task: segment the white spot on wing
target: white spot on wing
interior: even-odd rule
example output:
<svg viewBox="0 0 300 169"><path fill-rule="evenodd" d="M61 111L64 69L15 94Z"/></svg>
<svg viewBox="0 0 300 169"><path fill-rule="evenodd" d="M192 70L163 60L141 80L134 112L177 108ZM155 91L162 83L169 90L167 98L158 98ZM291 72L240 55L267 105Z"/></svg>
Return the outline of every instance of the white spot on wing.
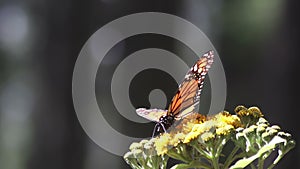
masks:
<svg viewBox="0 0 300 169"><path fill-rule="evenodd" d="M194 71L197 71L197 67L198 69L197 65L197 63L194 67Z"/></svg>

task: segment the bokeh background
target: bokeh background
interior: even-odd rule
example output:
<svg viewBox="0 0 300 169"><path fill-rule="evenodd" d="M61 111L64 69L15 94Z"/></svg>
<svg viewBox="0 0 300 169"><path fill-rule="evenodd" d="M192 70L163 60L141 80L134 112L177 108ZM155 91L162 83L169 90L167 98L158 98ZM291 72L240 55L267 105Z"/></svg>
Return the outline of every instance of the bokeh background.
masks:
<svg viewBox="0 0 300 169"><path fill-rule="evenodd" d="M89 138L80 126L73 107L72 96L72 74L76 59L82 47L89 37L102 26L117 18L133 13L154 11L173 14L181 17L191 22L200 28L208 37L216 48L223 63L227 80L227 98L225 110L233 110L235 106L242 104L249 106L258 105L271 123L280 125L283 129L291 133L298 143L300 138L299 133L299 90L300 56L298 51L300 42L299 1L289 1L279 0L267 1L255 0L251 1L191 0L174 1L170 0L132 1L110 0L91 0L87 1L69 0L58 1L0 0L0 169L72 169L121 168L129 168L122 158L111 154L102 149ZM300 150L297 145L291 152L286 155L276 168L300 168ZM163 45L166 41L161 41L157 38L156 43ZM140 36L136 41L143 44L143 40ZM176 51L176 45L172 46Z"/></svg>

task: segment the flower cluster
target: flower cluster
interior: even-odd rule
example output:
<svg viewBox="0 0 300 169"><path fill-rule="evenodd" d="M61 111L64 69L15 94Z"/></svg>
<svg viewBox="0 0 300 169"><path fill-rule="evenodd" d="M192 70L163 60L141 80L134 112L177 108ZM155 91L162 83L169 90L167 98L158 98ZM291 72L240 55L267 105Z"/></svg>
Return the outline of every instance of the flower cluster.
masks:
<svg viewBox="0 0 300 169"><path fill-rule="evenodd" d="M254 169L254 165L252 162L257 159L257 168L264 168L264 161L277 147L278 154L276 158L273 162L268 168L273 168L284 155L295 146L295 142L296 141L292 140L291 134L283 132L278 125L273 125L271 126L267 120L263 118L261 112L256 108L252 108L247 110L242 105L235 110L237 114L243 119L248 122L243 126L248 126L245 128L241 127L236 129L236 133L234 138L231 139L235 143L236 147L242 150L242 153L240 154L247 158L238 161L235 165L244 167L250 164ZM243 110L241 111L236 111L238 110Z"/></svg>
<svg viewBox="0 0 300 169"><path fill-rule="evenodd" d="M129 149L130 151L125 154L124 158L129 165L134 169L157 169L166 168L167 163L168 159L168 156L164 155L157 155L157 152L154 145L155 141L155 139L152 139L148 140L143 140L138 143L135 142L130 145Z"/></svg>
<svg viewBox="0 0 300 169"><path fill-rule="evenodd" d="M124 158L131 167L136 169L149 168L160 169L166 168L169 157L183 162L175 165L171 168L213 168L217 169L224 168L243 168L249 165L254 166L253 161L257 161L257 168L264 168L263 161L277 148L278 152L278 156L270 167L271 168L291 149L295 146L295 142L291 139L291 135L280 131L280 127L275 125L271 126L264 118L259 108L255 107L247 108L243 106L239 106L235 108L236 115L233 115L228 112L224 111L209 117L194 113L186 117L168 133L163 133L157 137L147 140L143 140L138 143L134 143L129 147L130 151L125 154ZM228 151L228 147L233 148Z"/></svg>

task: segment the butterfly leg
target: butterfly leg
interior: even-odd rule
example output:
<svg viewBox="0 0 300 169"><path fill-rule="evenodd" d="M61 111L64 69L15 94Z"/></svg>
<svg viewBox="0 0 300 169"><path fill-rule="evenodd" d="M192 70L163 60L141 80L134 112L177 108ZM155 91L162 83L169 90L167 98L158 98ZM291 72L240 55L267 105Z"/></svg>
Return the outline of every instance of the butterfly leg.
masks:
<svg viewBox="0 0 300 169"><path fill-rule="evenodd" d="M167 131L163 124L161 122L160 125L163 129L166 134Z"/></svg>
<svg viewBox="0 0 300 169"><path fill-rule="evenodd" d="M160 129L158 128L159 126L158 127L159 123L158 123L157 122L153 130L152 138L154 138L156 134L156 132Z"/></svg>
<svg viewBox="0 0 300 169"><path fill-rule="evenodd" d="M156 136L158 134L163 132L167 132L166 128L165 127L162 123L156 123L156 124L153 131L152 138ZM163 129L163 131L160 130Z"/></svg>

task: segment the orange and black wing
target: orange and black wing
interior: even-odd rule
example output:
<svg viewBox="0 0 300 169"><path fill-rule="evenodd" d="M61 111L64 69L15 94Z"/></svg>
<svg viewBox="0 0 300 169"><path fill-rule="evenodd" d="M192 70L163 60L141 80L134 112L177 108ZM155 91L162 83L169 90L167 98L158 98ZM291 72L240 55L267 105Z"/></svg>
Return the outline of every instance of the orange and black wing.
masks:
<svg viewBox="0 0 300 169"><path fill-rule="evenodd" d="M194 112L196 105L199 104L201 91L203 87L204 78L207 73L213 62L213 58L214 56L213 51L209 51L203 55L191 68L187 73L182 83L180 84L177 92L173 98L169 106L167 114L172 115L176 117L176 119L179 119L187 115L192 112Z"/></svg>

